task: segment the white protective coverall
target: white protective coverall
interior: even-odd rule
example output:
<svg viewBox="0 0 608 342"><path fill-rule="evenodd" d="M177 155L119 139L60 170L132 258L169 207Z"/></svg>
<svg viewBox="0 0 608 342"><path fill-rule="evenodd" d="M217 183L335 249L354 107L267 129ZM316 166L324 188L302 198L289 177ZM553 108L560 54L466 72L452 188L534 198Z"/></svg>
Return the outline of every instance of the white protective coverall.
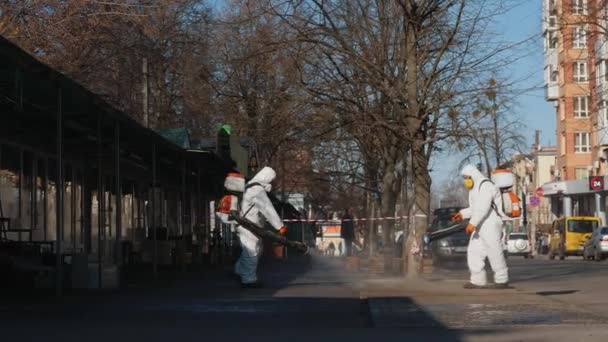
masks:
<svg viewBox="0 0 608 342"><path fill-rule="evenodd" d="M262 227L264 226L265 220L273 227L278 230L283 226L283 223L273 206L267 194L271 189L271 182L275 179L276 175L275 171L269 167L263 167L247 184L241 204L240 215ZM262 245L259 238L248 230L240 226L237 226L237 231L242 250L241 254L235 266L235 273L239 275L243 284L248 284L257 282L257 267L259 256L261 255ZM260 185L251 185L258 182Z"/></svg>
<svg viewBox="0 0 608 342"><path fill-rule="evenodd" d="M495 185L486 178L474 165L466 165L461 172L465 176L470 176L473 181L473 188L469 190L469 207L461 210L460 213L464 219L470 219L469 223L476 227L476 231L471 235L467 252L467 262L471 274L470 281L473 285L482 286L487 285L485 266L486 256L494 273L494 283L499 284L508 284L508 270L503 252L502 235L502 219L498 213L502 208L502 199L500 191ZM494 202L501 207L498 211L492 205Z"/></svg>

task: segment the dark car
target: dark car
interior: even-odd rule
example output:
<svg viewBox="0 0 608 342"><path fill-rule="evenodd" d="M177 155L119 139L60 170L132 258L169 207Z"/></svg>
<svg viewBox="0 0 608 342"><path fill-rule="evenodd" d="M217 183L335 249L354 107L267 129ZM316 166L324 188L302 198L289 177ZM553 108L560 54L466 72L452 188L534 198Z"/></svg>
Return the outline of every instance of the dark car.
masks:
<svg viewBox="0 0 608 342"><path fill-rule="evenodd" d="M462 259L466 257L469 240L470 237L464 230L462 231L430 243L428 251L433 258L438 261L442 261ZM434 216L428 231L431 232L450 227L456 223L452 221L452 215L462 209L461 207L448 207L444 208L438 208L433 212ZM463 225L466 225L466 221Z"/></svg>
<svg viewBox="0 0 608 342"><path fill-rule="evenodd" d="M461 259L466 257L468 243L470 237L464 230L449 236L433 242L424 248L424 254L430 256L437 261L441 261ZM459 211L462 207L446 207L433 210L433 218L429 227L429 232L435 231L452 226L456 223L452 221L452 215ZM402 251L403 238L403 234L398 234L396 241L396 254L400 256ZM464 222L463 227L467 224Z"/></svg>

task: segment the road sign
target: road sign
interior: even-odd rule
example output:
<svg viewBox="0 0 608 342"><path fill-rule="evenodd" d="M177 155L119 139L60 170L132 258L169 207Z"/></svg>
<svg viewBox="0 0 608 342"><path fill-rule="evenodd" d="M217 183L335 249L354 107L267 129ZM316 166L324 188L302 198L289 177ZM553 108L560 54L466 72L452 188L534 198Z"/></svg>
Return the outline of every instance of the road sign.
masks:
<svg viewBox="0 0 608 342"><path fill-rule="evenodd" d="M593 177L589 177L589 189L593 191L602 190L604 190L604 177L602 176L591 176Z"/></svg>
<svg viewBox="0 0 608 342"><path fill-rule="evenodd" d="M539 205L540 203L540 198L537 196L531 196L530 199L530 206L534 207Z"/></svg>
<svg viewBox="0 0 608 342"><path fill-rule="evenodd" d="M539 186L538 188L537 186L536 192L536 196L541 197L543 197L543 190L541 186Z"/></svg>

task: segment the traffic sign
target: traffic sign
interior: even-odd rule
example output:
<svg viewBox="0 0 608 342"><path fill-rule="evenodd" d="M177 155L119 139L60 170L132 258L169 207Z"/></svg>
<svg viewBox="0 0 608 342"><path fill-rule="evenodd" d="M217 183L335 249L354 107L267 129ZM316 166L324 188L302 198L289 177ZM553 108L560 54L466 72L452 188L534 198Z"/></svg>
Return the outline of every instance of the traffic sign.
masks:
<svg viewBox="0 0 608 342"><path fill-rule="evenodd" d="M602 176L591 176L593 177L589 177L589 189L593 191L602 190L604 190L604 177Z"/></svg>
<svg viewBox="0 0 608 342"><path fill-rule="evenodd" d="M540 198L537 196L531 196L530 199L530 206L534 207L539 205L540 203Z"/></svg>

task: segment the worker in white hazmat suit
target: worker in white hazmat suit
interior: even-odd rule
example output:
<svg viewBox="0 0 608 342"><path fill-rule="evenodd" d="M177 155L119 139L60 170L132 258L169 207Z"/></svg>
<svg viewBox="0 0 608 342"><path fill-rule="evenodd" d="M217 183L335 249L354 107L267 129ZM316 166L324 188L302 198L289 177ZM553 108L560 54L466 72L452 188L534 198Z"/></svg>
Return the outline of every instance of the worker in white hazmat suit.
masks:
<svg viewBox="0 0 608 342"><path fill-rule="evenodd" d="M466 165L462 171L465 185L469 192L469 207L461 210L454 215L453 219L459 221L470 219L466 229L467 233L471 234L467 252L467 260L470 273L470 283L465 284L464 288L480 288L484 287L495 288L508 288L508 271L503 252L502 233L502 198L499 189L473 165ZM485 262L486 257L494 273L494 284L490 286L487 285Z"/></svg>
<svg viewBox="0 0 608 342"><path fill-rule="evenodd" d="M266 221L282 235L286 234L287 230L272 204L267 194L271 189L271 182L275 179L276 175L275 171L269 167L264 167L247 183L240 208L240 216L245 218L263 228ZM257 273L258 262L262 249L262 245L260 239L250 231L240 226L237 226L237 231L242 251L240 256L235 266L235 273L240 277L243 288L255 288L263 286L258 280Z"/></svg>

